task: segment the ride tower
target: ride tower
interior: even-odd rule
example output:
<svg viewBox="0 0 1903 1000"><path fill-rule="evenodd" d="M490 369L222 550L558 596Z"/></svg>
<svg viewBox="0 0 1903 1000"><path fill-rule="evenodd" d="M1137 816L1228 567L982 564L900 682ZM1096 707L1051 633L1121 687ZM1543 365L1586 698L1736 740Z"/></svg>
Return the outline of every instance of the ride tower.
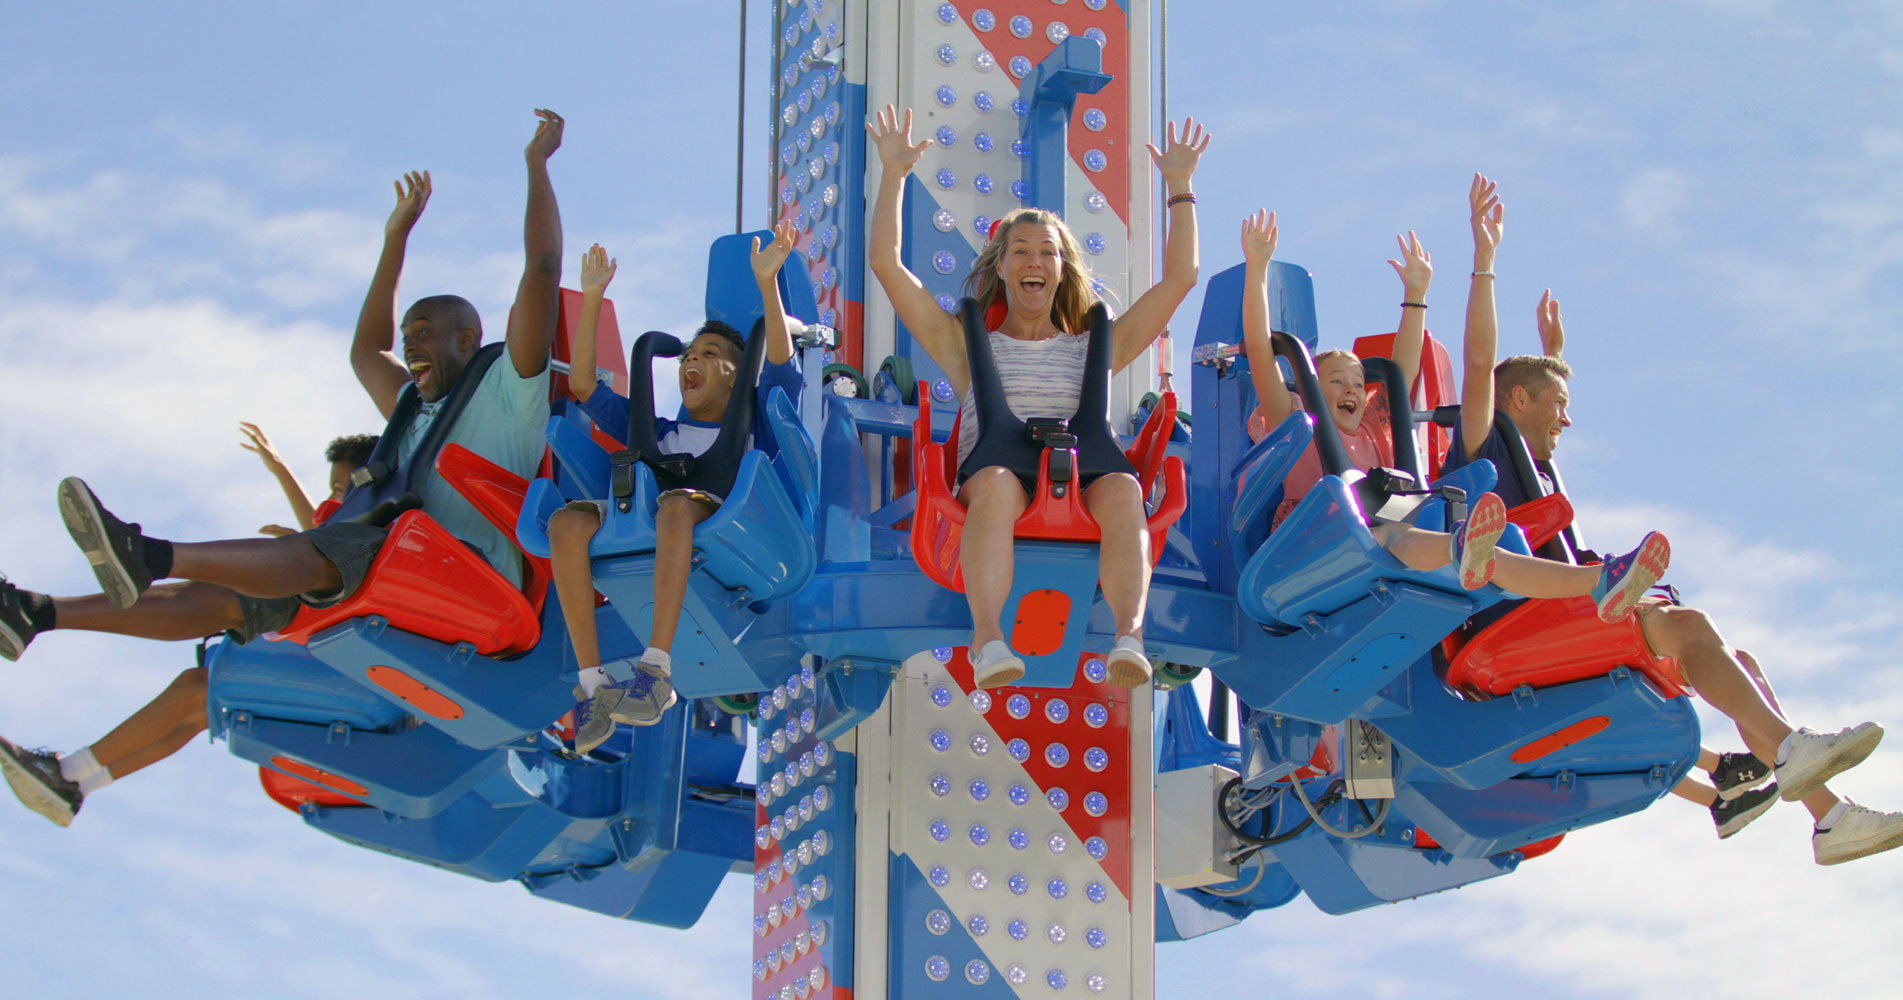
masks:
<svg viewBox="0 0 1903 1000"><path fill-rule="evenodd" d="M805 670L761 702L751 993L765 999L1063 995L1145 998L1154 995L1152 695L1108 685L1100 650L1079 656L1069 686L976 689L964 647L941 647ZM864 120L886 104L914 110L913 139L933 144L905 185L902 258L949 313L995 220L1021 205L1059 212L1078 235L1097 293L1118 311L1150 285L1154 177L1144 142L1151 135L1148 0L904 0L775 0L772 178L774 217L795 222L825 323L840 333L826 382L832 392L911 404L917 384L945 429L957 407L950 385L896 319L865 265L865 228L881 165L868 152ZM850 681L853 669L891 679L888 693L871 713L843 714L827 686ZM1110 415L1120 431L1150 385L1154 359L1147 354L1113 381ZM1013 636L1063 623L1024 622Z"/></svg>

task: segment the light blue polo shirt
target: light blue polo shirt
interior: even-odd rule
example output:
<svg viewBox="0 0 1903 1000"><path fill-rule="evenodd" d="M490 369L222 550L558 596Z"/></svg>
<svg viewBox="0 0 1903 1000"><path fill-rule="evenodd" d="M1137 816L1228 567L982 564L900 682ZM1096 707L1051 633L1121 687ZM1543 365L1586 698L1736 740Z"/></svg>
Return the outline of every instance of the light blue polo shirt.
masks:
<svg viewBox="0 0 1903 1000"><path fill-rule="evenodd" d="M455 443L526 479L533 478L546 449L545 430L548 418L549 368L530 378L520 377L506 351L490 365L445 443ZM421 490L424 511L456 537L474 546L506 578L519 587L524 573L513 537L499 531L439 475L430 475ZM423 404L399 442L399 462L406 466L444 401Z"/></svg>

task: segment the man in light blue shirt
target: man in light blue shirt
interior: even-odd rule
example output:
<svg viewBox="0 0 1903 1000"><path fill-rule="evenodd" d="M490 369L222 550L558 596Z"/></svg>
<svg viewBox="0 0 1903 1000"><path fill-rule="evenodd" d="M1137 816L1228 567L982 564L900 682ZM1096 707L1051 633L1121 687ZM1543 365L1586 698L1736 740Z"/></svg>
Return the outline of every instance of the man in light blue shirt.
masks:
<svg viewBox="0 0 1903 1000"><path fill-rule="evenodd" d="M538 109L539 124L525 151L529 180L524 232L526 262L501 353L478 356L482 327L474 306L457 295L421 298L403 316L398 345L394 298L408 238L431 193L428 173L412 173L396 184L397 204L386 224L384 244L349 352L353 369L381 414L391 419L406 386L414 385L416 402L407 426L392 426L398 468L435 457L415 453L442 409L466 398L446 439L525 478L533 475L543 453L549 386L548 358L557 325L562 250L560 218L546 164L562 140L563 120L553 112ZM0 657L15 661L37 634L55 629L102 631L161 640L184 640L229 630L242 642L287 628L302 605L324 607L342 600L358 589L388 534L384 527L336 520L288 537L191 543L152 539L107 511L82 481L69 477L59 488L62 517L101 581L102 594L57 599L0 580ZM0 738L0 770L26 805L63 827L73 819L86 793L175 752L205 727L204 668L183 674L166 692L96 744L67 755L25 750ZM523 574L516 546L438 476L430 474L409 479L429 517L475 548L505 577L519 584Z"/></svg>

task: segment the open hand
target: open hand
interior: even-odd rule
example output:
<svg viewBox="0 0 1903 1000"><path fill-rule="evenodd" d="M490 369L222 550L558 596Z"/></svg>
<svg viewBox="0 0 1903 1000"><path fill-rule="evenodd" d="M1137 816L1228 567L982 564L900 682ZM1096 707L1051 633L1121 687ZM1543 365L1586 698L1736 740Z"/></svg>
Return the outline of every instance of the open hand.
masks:
<svg viewBox="0 0 1903 1000"><path fill-rule="evenodd" d="M1432 275L1431 255L1419 242L1414 232L1410 230L1404 238L1397 236L1401 259L1391 259L1387 261L1402 279L1407 301L1419 302L1428 289Z"/></svg>
<svg viewBox="0 0 1903 1000"><path fill-rule="evenodd" d="M1503 233L1503 218L1504 210L1497 193L1497 183L1476 172L1470 190L1471 222L1475 245L1476 256L1486 254L1489 258L1497 248Z"/></svg>
<svg viewBox="0 0 1903 1000"><path fill-rule="evenodd" d="M582 292L604 292L616 273L617 259L609 258L604 248L598 243L593 245L583 254L580 280Z"/></svg>
<svg viewBox="0 0 1903 1000"><path fill-rule="evenodd" d="M240 443L241 448L258 455L267 469L275 473L287 467L273 445L259 426L253 423L240 421L241 432L246 439Z"/></svg>
<svg viewBox="0 0 1903 1000"><path fill-rule="evenodd" d="M876 115L876 124L867 121L866 128L877 150L882 166L887 173L895 172L901 176L911 171L931 144L929 139L914 145L910 138L914 112L909 108L904 111L902 122L894 105L889 104Z"/></svg>
<svg viewBox="0 0 1903 1000"><path fill-rule="evenodd" d="M1562 358L1565 337L1561 317L1559 301L1551 295L1550 288L1544 290L1536 310L1537 325L1544 356L1556 359Z"/></svg>
<svg viewBox="0 0 1903 1000"><path fill-rule="evenodd" d="M1162 150L1150 142L1145 146L1166 182L1187 182L1198 165L1201 155L1208 147L1211 137L1191 118L1184 118L1181 141L1178 140L1177 126L1173 121L1167 124Z"/></svg>
<svg viewBox="0 0 1903 1000"><path fill-rule="evenodd" d="M536 130L525 150L525 155L531 162L546 161L561 145L565 122L560 115L548 109L535 109L534 113L540 120Z"/></svg>
<svg viewBox="0 0 1903 1000"><path fill-rule="evenodd" d="M794 247L795 228L791 220L783 219L774 226L774 239L763 248L757 236L753 238L752 245L751 266L757 281L763 284L773 279Z"/></svg>
<svg viewBox="0 0 1903 1000"><path fill-rule="evenodd" d="M407 173L395 182L397 201L386 223L386 236L406 237L420 217L432 191L429 171Z"/></svg>
<svg viewBox="0 0 1903 1000"><path fill-rule="evenodd" d="M1259 209L1255 214L1244 219L1241 234L1241 243L1246 265L1265 265L1272 259L1279 236L1275 213Z"/></svg>

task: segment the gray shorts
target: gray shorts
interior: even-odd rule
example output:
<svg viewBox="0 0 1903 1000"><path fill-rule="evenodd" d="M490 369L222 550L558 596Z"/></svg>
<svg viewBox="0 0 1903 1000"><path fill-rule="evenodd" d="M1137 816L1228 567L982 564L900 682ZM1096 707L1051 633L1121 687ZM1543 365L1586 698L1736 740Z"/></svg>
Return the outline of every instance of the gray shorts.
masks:
<svg viewBox="0 0 1903 1000"><path fill-rule="evenodd" d="M241 643L288 628L300 607L326 608L344 600L360 587L388 534L388 529L346 521L320 525L297 536L308 540L324 558L336 567L342 579L342 588L329 594L304 594L294 597L260 598L237 594L243 627L232 636Z"/></svg>

